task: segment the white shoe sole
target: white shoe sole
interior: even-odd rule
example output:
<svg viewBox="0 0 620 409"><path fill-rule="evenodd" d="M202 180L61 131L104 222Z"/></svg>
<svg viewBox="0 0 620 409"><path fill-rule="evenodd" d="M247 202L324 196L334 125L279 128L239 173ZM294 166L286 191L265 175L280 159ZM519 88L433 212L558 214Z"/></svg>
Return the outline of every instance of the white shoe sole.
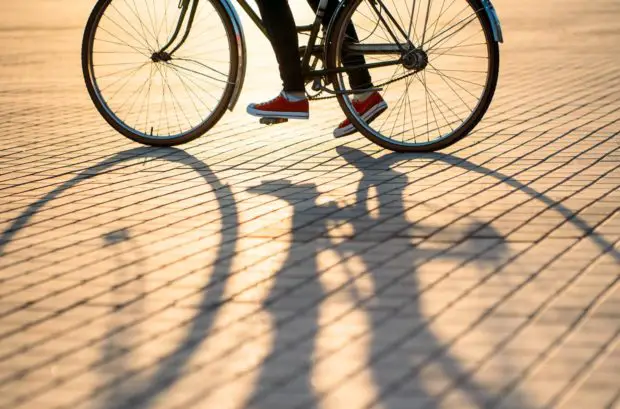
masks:
<svg viewBox="0 0 620 409"><path fill-rule="evenodd" d="M388 108L387 102L381 102L373 107L363 115L362 114L362 118L365 122L370 123L375 119ZM352 125L354 124L350 124L343 128L336 128L333 133L334 138L339 138L353 134L357 132L357 129Z"/></svg>
<svg viewBox="0 0 620 409"><path fill-rule="evenodd" d="M260 117L270 118L293 119L309 119L309 112L295 112L273 111L264 111L256 109L253 105L247 106L247 113L253 116Z"/></svg>

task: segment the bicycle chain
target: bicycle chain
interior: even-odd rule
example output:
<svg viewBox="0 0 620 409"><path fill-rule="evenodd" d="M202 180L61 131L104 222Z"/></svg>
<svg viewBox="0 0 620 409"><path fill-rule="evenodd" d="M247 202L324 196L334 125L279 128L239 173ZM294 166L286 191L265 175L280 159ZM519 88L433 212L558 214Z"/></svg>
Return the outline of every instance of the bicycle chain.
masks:
<svg viewBox="0 0 620 409"><path fill-rule="evenodd" d="M312 97L307 98L311 101L316 101L327 100L337 98L337 96L333 95L322 97L320 96L325 92L323 88L322 90L318 92L319 93ZM414 75L417 73L408 73L402 75L398 77L385 82L378 85L377 88L381 88L386 85L389 85L393 83L401 80L412 75Z"/></svg>

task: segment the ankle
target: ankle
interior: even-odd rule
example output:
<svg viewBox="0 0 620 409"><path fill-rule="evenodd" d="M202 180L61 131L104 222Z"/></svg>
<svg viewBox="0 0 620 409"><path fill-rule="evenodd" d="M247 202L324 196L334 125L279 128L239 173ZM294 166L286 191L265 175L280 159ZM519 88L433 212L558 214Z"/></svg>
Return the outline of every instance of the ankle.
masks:
<svg viewBox="0 0 620 409"><path fill-rule="evenodd" d="M368 98L374 94L374 91L367 91L369 92L364 92L357 94L354 95L353 99L358 102L363 102L367 100Z"/></svg>
<svg viewBox="0 0 620 409"><path fill-rule="evenodd" d="M306 92L298 92L282 91L282 96L286 99L291 102L296 102L303 101L307 99L305 93Z"/></svg>

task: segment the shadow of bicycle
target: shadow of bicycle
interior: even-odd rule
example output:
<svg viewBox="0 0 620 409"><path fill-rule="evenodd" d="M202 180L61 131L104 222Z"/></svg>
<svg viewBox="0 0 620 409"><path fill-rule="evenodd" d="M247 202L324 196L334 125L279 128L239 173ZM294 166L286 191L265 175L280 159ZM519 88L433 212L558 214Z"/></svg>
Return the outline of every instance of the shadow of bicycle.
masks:
<svg viewBox="0 0 620 409"><path fill-rule="evenodd" d="M104 247L109 248L111 259L119 265L130 265L135 269L135 277L127 277L127 270L121 270L112 265L111 270L120 286L112 291L113 296L122 291L131 298L124 297L109 315L109 331L100 337L102 348L102 359L93 369L102 371L103 384L91 397L104 396L104 407L117 408L123 406L134 408L148 407L177 383L189 361L208 337L214 323L218 306L223 302L223 295L236 247L238 223L237 209L229 186L222 183L206 164L190 154L174 148L162 149L136 148L113 156L85 170L53 190L27 208L0 234L0 256L4 255L9 245L22 230L26 228L36 215L47 205L81 183L118 169L149 161L178 164L186 166L196 172L212 190L218 204L221 232L220 242L213 267L205 269L206 279L202 291L202 298L196 303L194 316L178 323L178 327L184 329L185 333L170 352L158 360L155 371L150 371L147 380L126 365L132 350L125 345L138 334L132 334L132 327L127 325L128 320L117 320L115 316L132 315L142 317L140 310L146 294L143 282L146 272L141 270L140 261L153 255L143 254L132 238L130 230L123 228L102 235ZM84 373L78 372L66 378L52 380L38 392L42 393L57 388ZM22 307L17 307L12 310L4 311L2 316L9 315ZM166 304L173 309L177 300L172 299ZM53 367L54 359L39 365ZM10 377L0 383L0 387L14 380ZM33 393L25 397L25 402L37 394ZM127 255L132 260L123 260ZM17 380L21 374L15 374Z"/></svg>
<svg viewBox="0 0 620 409"><path fill-rule="evenodd" d="M480 249L475 239L459 242L460 252L451 254L450 249L417 248L411 244L412 236L423 236L435 230L431 226L413 225L406 218L402 196L409 183L407 176L384 166L383 159L374 159L354 149L338 148L340 155L362 173L354 204L340 207L333 203L319 204L320 192L315 184L294 184L283 180L269 181L250 190L254 193L271 195L288 203L293 209L291 246L288 259L274 277L275 283L263 306L272 318L275 335L269 354L263 363L254 393L244 407L250 409L282 407L299 408L347 406L351 407L414 408L442 408L442 401L455 391L473 407L488 407L499 399L474 380L471 375L450 352L451 343L441 339L433 332L433 322L448 306L432 315L424 312L422 301L425 292L417 278L417 268L427 260L447 260L458 265L475 262L475 255L492 248L497 256L508 257L508 249L499 233L487 231ZM382 242L372 238L358 238L368 227L388 223L401 234ZM347 237L334 243L328 239L335 233L330 226L341 228L346 224L351 225ZM319 262L324 252L334 252L340 261L327 266ZM308 224L306 213L309 202L314 204L313 215L318 221ZM531 407L525 398L517 396L511 400L523 408ZM306 279L291 288L291 278L300 275L301 270ZM368 209L368 199L374 196L378 203L375 209ZM467 230L476 231L483 224L473 221ZM327 240L309 239L308 232ZM433 284L450 279L446 273ZM358 329L343 337L349 327ZM342 342L324 341L331 336ZM303 328L295 324L299 321L306 323ZM383 171L375 172L380 163ZM359 263L347 263L355 258Z"/></svg>
<svg viewBox="0 0 620 409"><path fill-rule="evenodd" d="M241 406L247 408L295 408L324 406L383 407L387 409L444 407L455 394L468 405L480 408L492 407L502 397L475 381L470 371L451 352L451 342L437 335L432 327L441 310L429 315L422 302L425 291L418 278L422 262L430 259L447 260L458 265L476 261L476 255L492 247L500 259L509 257L509 250L500 234L491 227L472 221L467 228L469 233L485 227L485 248L478 248L475 241L463 240L458 253L412 245L412 237L424 236L436 230L433 226L413 225L406 218L402 195L410 183L406 175L391 169L399 161L414 160L418 156L393 154L374 159L354 149L338 148L339 154L362 174L353 205L320 204L318 186L280 181L267 182L250 190L256 194L268 194L284 201L293 209L290 247L282 267L273 276L274 283L262 308L273 321L273 337L267 357L256 366L258 373L252 392ZM116 155L81 173L28 207L0 236L0 256L15 237L42 208L79 183L101 174L130 160L151 158L179 163L191 167L212 187L219 203L223 228L220 248L213 271L203 289L202 299L182 338L170 353L141 370L151 375L144 376L122 365L122 358L132 352L122 347L125 341L114 327L105 337L101 352L104 359L120 359L119 365L106 368L105 379L113 379L96 392L102 408L147 408L156 406L158 399L174 388L190 370L188 364L211 335L214 320L220 307L228 301L224 297L238 233L237 209L230 188L220 182L211 170L197 158L176 149L154 150L139 148ZM435 155L435 159L468 171L490 176L555 210L568 222L591 237L598 247L620 261L617 251L583 219L561 204L508 176L449 155ZM377 240L360 239L367 227L388 223L401 232L377 247ZM103 236L106 246L131 246L131 232L120 229ZM186 402L197 405L208 401L211 390L188 391ZM329 344L329 336L348 326L354 329L338 344ZM512 395L511 403L522 408L533 408L526 396ZM306 216L308 202L313 202L316 222L309 223ZM379 204L371 212L367 205L371 197ZM336 229L348 229L349 233L337 238ZM327 262L323 258L326 253L333 255Z"/></svg>

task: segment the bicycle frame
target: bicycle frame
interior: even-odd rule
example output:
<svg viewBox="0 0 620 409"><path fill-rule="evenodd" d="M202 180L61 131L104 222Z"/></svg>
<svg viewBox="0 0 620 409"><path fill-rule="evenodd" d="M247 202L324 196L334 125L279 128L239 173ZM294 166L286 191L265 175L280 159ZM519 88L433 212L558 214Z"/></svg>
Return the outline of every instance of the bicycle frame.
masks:
<svg viewBox="0 0 620 409"><path fill-rule="evenodd" d="M377 44L369 45L351 44L347 45L347 51L352 54L358 53L362 55L377 54L399 56L393 60L339 68L315 69L318 60L311 66L310 61L315 51L318 35L328 0L321 0L316 13L314 22L310 25L297 26L297 33L309 33L309 39L306 46L299 48L304 50L301 64L304 77L308 80L325 78L331 74L344 73L359 69L369 69L403 64L403 59L406 54L418 49L409 39L406 44L401 43L387 22L386 18L397 28L402 38L408 38L403 28L398 23L387 7L383 4L383 0L375 0L370 3L379 19L387 30L394 42L389 44ZM181 11L178 23L174 32L167 44L155 55L162 60L170 60L172 56L186 41L192 28L199 0L180 0L179 7ZM245 74L245 41L240 21L236 12L229 0L215 0L221 2L228 11L236 31L238 42L242 51L238 69L238 79L235 91L229 109L233 109L239 97ZM485 13L491 25L495 41L499 43L504 42L500 23L495 10L490 0L481 0L483 6L479 11ZM246 0L236 0L239 5L265 37L269 37L263 21ZM347 5L347 1L343 0L334 15L334 19ZM185 25L185 32L177 44L173 47L179 36ZM347 93L365 92L369 90L358 90ZM421 46L425 43L423 38Z"/></svg>
<svg viewBox="0 0 620 409"><path fill-rule="evenodd" d="M310 68L310 60L314 52L319 31L321 27L321 18L327 5L327 0L322 0L319 5L313 25L297 26L297 33L309 32L309 39L304 51L302 62L302 69L306 78L320 78L333 73L340 73L363 68L367 69L397 65L402 63L401 58L391 61L372 63L358 66L318 70ZM177 27L167 44L162 47L158 54L170 56L182 46L187 39L191 30L196 13L199 0L181 0L179 7L181 11ZM367 46L351 47L351 51L363 54L392 54L401 55L407 45L400 44L383 44L371 49ZM267 30L262 20L246 0L236 0L240 6L264 35L268 37ZM178 44L169 51L166 51L172 47L185 25L185 32ZM388 12L389 19L394 18ZM383 0L377 0L380 4Z"/></svg>

